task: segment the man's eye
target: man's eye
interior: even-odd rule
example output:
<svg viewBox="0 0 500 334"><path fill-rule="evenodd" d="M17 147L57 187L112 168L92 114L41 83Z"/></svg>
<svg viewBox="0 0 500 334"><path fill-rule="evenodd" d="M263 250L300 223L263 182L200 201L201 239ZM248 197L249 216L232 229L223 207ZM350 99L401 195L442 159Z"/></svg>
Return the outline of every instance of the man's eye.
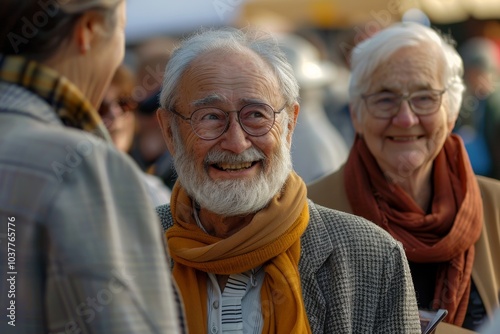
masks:
<svg viewBox="0 0 500 334"><path fill-rule="evenodd" d="M243 109L241 113L240 114L240 118L243 119L249 119L247 120L254 119L268 119L272 117L273 112L264 107L260 107L256 106L258 107L254 107L247 109Z"/></svg>
<svg viewBox="0 0 500 334"><path fill-rule="evenodd" d="M252 110L254 111L250 111L246 113L245 114L245 118L260 118L265 117L263 113L262 112L257 110Z"/></svg>
<svg viewBox="0 0 500 334"><path fill-rule="evenodd" d="M220 115L215 114L211 113L213 114L207 114L203 116L202 120L216 120L220 119Z"/></svg>

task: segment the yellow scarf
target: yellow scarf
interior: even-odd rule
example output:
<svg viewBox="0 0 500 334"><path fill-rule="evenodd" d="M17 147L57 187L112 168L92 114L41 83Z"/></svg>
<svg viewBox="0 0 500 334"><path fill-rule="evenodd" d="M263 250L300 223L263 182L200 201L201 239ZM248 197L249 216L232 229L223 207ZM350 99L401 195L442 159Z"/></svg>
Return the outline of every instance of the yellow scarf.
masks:
<svg viewBox="0 0 500 334"><path fill-rule="evenodd" d="M267 207L255 214L250 224L226 239L222 239L208 235L197 226L193 216L192 201L177 181L174 187L171 199L171 210L175 224L166 233L170 253L174 261L173 275L180 289L186 310L189 332L193 334L207 334L207 299L206 272L222 275L241 273L264 264L266 274L261 293L262 314L264 319L263 333L311 333L303 302L298 265L300 254L300 238L308 225L309 217L305 183L292 171L282 192L273 198Z"/></svg>
<svg viewBox="0 0 500 334"><path fill-rule="evenodd" d="M0 80L22 86L36 94L47 102L54 110L65 126L76 128L88 132L92 133L110 143L113 142L98 113L88 100L76 86L63 76L54 70L38 63L20 56L7 56L0 54Z"/></svg>

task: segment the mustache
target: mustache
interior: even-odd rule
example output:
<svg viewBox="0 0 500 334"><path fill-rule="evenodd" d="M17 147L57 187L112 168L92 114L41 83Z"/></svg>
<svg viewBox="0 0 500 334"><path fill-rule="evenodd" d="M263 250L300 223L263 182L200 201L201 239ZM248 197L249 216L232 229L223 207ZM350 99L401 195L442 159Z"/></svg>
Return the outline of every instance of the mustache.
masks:
<svg viewBox="0 0 500 334"><path fill-rule="evenodd" d="M264 153L260 150L254 147L251 147L244 152L239 154L235 154L230 152L219 150L213 150L209 151L204 161L206 165L221 163L226 163L235 164L253 161L262 160L266 159Z"/></svg>

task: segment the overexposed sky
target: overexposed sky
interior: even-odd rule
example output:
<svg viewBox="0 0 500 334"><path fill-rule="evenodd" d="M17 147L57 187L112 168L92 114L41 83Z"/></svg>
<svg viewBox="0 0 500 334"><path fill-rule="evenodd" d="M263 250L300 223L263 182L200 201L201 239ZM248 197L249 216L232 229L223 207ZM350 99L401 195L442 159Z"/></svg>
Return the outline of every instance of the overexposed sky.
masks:
<svg viewBox="0 0 500 334"><path fill-rule="evenodd" d="M234 18L238 16L240 7L245 0L129 0L127 3L127 23L126 34L128 43L132 43L145 38L166 34L174 35L187 33L202 26L218 26L230 24Z"/></svg>

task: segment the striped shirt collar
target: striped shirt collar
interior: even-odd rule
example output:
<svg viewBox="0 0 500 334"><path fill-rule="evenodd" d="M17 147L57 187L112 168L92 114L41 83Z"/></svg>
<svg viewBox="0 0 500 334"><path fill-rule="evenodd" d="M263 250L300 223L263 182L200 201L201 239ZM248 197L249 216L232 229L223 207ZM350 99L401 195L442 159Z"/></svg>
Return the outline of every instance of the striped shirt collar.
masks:
<svg viewBox="0 0 500 334"><path fill-rule="evenodd" d="M84 96L77 87L64 77L59 75L56 71L31 60L18 56L7 56L0 54L0 81L18 85L34 93L40 97L52 107L57 115L65 125L92 133L104 139L109 142L111 142L109 134L96 110Z"/></svg>

